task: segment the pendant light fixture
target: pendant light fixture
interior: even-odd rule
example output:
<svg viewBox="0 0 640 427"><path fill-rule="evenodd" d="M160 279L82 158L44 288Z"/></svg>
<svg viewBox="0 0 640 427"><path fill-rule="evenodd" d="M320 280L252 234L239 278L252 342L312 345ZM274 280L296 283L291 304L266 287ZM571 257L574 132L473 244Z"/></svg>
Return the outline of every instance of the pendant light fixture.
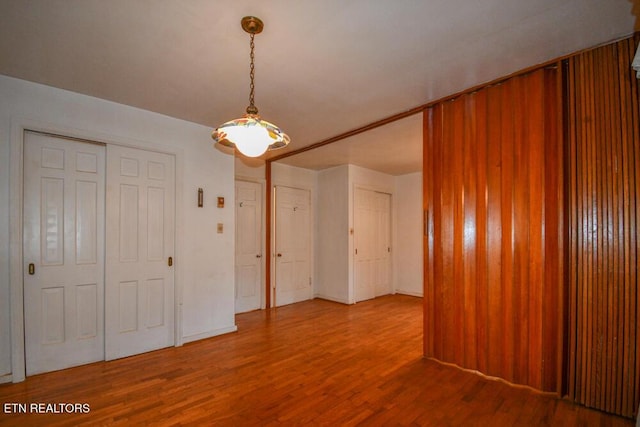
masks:
<svg viewBox="0 0 640 427"><path fill-rule="evenodd" d="M290 141L289 137L279 128L273 124L262 119L258 114L258 110L254 103L254 78L255 74L254 59L254 36L262 31L265 25L258 17L248 16L241 19L242 30L250 34L250 86L249 105L246 110L246 114L239 118L224 123L213 131L212 138L221 145L236 148L244 155L250 157L258 157L267 151L282 148L288 145Z"/></svg>

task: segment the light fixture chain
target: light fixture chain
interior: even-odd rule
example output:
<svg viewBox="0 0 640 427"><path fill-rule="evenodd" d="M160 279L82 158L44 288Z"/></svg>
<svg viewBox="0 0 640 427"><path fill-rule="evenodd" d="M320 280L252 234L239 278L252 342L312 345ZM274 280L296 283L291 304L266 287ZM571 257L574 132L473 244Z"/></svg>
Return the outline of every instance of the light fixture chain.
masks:
<svg viewBox="0 0 640 427"><path fill-rule="evenodd" d="M255 106L254 101L255 86L254 81L255 77L254 52L255 45L254 42L254 38L255 34L251 33L250 36L250 93L249 100L250 104L247 109L247 113L252 114L257 114L258 110Z"/></svg>

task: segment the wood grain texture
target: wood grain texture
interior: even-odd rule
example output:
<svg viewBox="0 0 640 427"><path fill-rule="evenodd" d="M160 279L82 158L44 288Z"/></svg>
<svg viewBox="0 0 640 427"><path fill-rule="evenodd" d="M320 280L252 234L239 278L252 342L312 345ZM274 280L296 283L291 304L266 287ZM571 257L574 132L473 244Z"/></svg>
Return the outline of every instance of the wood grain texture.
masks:
<svg viewBox="0 0 640 427"><path fill-rule="evenodd" d="M568 211L569 267L569 348L567 366L568 393L571 398L588 406L629 417L635 414L640 403L640 365L638 327L638 312L640 305L637 276L640 172L640 145L638 111L638 83L630 64L638 42L636 37L598 48L569 58L566 62L567 83L565 91L567 100L568 182L571 207Z"/></svg>
<svg viewBox="0 0 640 427"><path fill-rule="evenodd" d="M0 426L152 425L157 426L184 425L248 426L292 425L357 425L440 426L444 425L539 426L584 425L633 426L633 421L609 415L521 387L516 387L422 357L422 302L420 298L396 295L384 297L348 306L321 300L313 300L278 308L237 315L238 332L201 341L118 360L29 377L24 383L0 385L0 403L52 402L87 402L91 410L88 414L70 415L7 414L0 411Z"/></svg>
<svg viewBox="0 0 640 427"><path fill-rule="evenodd" d="M425 111L425 123L424 176L425 205L428 209L428 222L434 224L425 243L426 263L425 294L434 300L425 303L425 348L428 356L545 391L561 392L563 278L562 261L562 215L564 203L560 96L562 87L557 66L538 70L434 106Z"/></svg>

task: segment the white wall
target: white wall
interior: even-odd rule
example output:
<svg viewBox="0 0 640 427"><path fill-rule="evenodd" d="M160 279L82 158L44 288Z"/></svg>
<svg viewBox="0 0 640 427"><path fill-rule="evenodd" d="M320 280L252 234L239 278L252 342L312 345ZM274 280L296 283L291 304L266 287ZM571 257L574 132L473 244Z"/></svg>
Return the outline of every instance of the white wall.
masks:
<svg viewBox="0 0 640 427"><path fill-rule="evenodd" d="M313 170L296 167L280 163L272 163L272 184L277 186L278 185L289 186L289 187L305 189L312 191L312 198L316 189L317 181L317 172Z"/></svg>
<svg viewBox="0 0 640 427"><path fill-rule="evenodd" d="M12 367L21 356L22 331L18 330L11 343L11 320L15 327L18 316L10 316L10 306L20 307L19 295L11 294L16 282L21 282L22 270L20 233L21 229L20 176L22 129L27 128L104 142L121 144L173 153L176 157L176 252L175 259L177 295L181 304L178 319L178 341L188 341L235 330L234 309L234 158L211 147L210 128L158 114L74 93L7 77L0 75L0 381L11 379ZM198 187L204 188L205 208L197 208L196 200ZM215 202L217 196L225 196L227 208L218 209ZM216 234L216 223L224 223L225 233ZM17 368L12 380L19 379L23 373Z"/></svg>
<svg viewBox="0 0 640 427"><path fill-rule="evenodd" d="M258 159L249 159L239 156L235 158L235 175L236 179L241 179L254 182L265 182L265 164L264 160Z"/></svg>
<svg viewBox="0 0 640 427"><path fill-rule="evenodd" d="M318 185L316 233L317 237L315 250L317 271L315 293L317 297L347 304L351 302L349 294L349 259L351 255L349 251L350 232L349 219L349 194L348 181L349 167L345 165L319 171L318 176Z"/></svg>
<svg viewBox="0 0 640 427"><path fill-rule="evenodd" d="M395 189L394 176L386 174L376 171L353 165L349 165L350 194L351 200L353 200L353 188L356 186L384 193L393 194Z"/></svg>
<svg viewBox="0 0 640 427"><path fill-rule="evenodd" d="M394 269L396 292L416 296L423 296L423 241L422 236L423 230L422 195L422 172L395 177L395 196L394 200L395 228L393 235L393 240L395 269Z"/></svg>

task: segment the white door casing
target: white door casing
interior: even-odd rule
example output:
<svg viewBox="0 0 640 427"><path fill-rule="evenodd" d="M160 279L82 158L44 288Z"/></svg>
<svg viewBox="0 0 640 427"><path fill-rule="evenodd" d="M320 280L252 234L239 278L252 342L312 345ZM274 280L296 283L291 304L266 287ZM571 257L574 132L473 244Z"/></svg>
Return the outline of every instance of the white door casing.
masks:
<svg viewBox="0 0 640 427"><path fill-rule="evenodd" d="M386 294L391 293L391 259L390 255L391 247L390 219L391 195L361 188L356 188L354 192L354 289L355 302L362 301Z"/></svg>
<svg viewBox="0 0 640 427"><path fill-rule="evenodd" d="M235 266L236 270L235 281L236 279L235 312L240 313L260 309L262 305L262 295L263 291L262 282L262 185L258 183L245 181L236 181L236 228L235 232L236 242Z"/></svg>
<svg viewBox="0 0 640 427"><path fill-rule="evenodd" d="M275 218L275 305L279 306L312 299L311 267L310 202L310 190L280 186L276 186L275 203L276 209Z"/></svg>
<svg viewBox="0 0 640 427"><path fill-rule="evenodd" d="M104 205L105 149L103 145L76 141L32 132L24 132L23 203L23 248L24 272L23 276L26 374L31 375L103 360L104 356Z"/></svg>
<svg viewBox="0 0 640 427"><path fill-rule="evenodd" d="M375 295L379 296L388 294L392 292L391 285L391 194L376 192L375 196L376 202L376 241L374 253L375 275Z"/></svg>
<svg viewBox="0 0 640 427"><path fill-rule="evenodd" d="M174 254L175 204L175 159L172 155L112 145L107 147L107 224L106 229L105 332L106 336L105 357L110 360L174 345L174 271L172 263Z"/></svg>

